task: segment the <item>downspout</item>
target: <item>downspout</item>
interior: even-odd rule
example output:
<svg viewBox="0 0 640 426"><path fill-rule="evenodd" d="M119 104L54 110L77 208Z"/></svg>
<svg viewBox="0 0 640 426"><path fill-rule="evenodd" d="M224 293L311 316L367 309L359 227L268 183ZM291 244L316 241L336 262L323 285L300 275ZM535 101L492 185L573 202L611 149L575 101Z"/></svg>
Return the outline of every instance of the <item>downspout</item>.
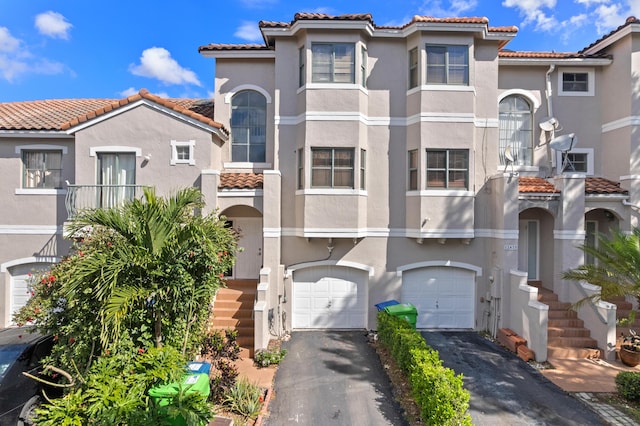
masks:
<svg viewBox="0 0 640 426"><path fill-rule="evenodd" d="M553 118L552 97L551 74L555 70L555 65L552 63L546 73L545 80L545 93L547 104L547 109L549 118ZM547 153L549 160L549 175L553 174L552 173L553 167L553 159L551 149L547 143ZM552 138L554 137L553 130L552 132Z"/></svg>

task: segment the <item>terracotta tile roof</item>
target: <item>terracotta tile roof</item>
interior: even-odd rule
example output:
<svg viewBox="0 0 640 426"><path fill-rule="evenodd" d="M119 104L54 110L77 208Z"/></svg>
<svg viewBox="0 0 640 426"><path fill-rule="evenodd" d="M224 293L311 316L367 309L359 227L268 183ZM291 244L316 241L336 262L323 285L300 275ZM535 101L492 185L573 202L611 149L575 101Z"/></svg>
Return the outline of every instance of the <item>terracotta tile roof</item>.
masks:
<svg viewBox="0 0 640 426"><path fill-rule="evenodd" d="M504 58L513 58L536 59L573 59L596 58L609 58L609 55L587 55L579 53L563 52L540 52L522 51L500 50L499 53L499 57Z"/></svg>
<svg viewBox="0 0 640 426"><path fill-rule="evenodd" d="M221 173L219 188L224 189L259 189L263 188L263 173Z"/></svg>
<svg viewBox="0 0 640 426"><path fill-rule="evenodd" d="M108 99L77 99L45 100L5 103L0 103L0 130L38 130L63 131L144 98L215 128L219 129L228 135L228 130L221 124L213 120L213 101L206 99L166 99L149 93L145 88L138 93L120 100Z"/></svg>
<svg viewBox="0 0 640 426"><path fill-rule="evenodd" d="M524 177L519 177L519 193L559 193L560 191L556 189L554 185L545 179L537 177L526 177L522 176Z"/></svg>
<svg viewBox="0 0 640 426"><path fill-rule="evenodd" d="M608 180L608 179L596 177L587 177L585 180L585 194L620 194L627 195L628 191L621 188L619 183Z"/></svg>
<svg viewBox="0 0 640 426"><path fill-rule="evenodd" d="M583 49L578 52L580 53L584 52L592 47L605 40L624 28L630 25L635 24L639 24L640 20L633 16L631 16L626 19L625 23L621 25L607 34L592 43Z"/></svg>

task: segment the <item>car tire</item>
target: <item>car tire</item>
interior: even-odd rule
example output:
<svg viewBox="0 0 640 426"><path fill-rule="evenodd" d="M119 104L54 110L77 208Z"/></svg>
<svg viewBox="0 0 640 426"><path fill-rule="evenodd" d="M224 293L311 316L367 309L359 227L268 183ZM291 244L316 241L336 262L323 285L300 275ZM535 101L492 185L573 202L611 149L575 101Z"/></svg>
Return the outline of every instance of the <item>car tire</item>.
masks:
<svg viewBox="0 0 640 426"><path fill-rule="evenodd" d="M41 404L41 400L39 396L34 396L25 403L18 419L17 426L30 426L34 425L33 418L35 414L35 409Z"/></svg>

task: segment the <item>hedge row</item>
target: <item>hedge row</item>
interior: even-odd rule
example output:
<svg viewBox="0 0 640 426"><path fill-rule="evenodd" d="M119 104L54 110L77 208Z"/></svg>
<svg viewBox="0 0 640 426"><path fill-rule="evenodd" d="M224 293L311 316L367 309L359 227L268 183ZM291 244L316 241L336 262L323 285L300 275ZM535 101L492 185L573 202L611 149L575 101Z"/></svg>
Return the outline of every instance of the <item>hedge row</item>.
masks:
<svg viewBox="0 0 640 426"><path fill-rule="evenodd" d="M619 395L628 400L634 402L640 401L640 373L636 372L621 372L616 375L615 381L616 387Z"/></svg>
<svg viewBox="0 0 640 426"><path fill-rule="evenodd" d="M408 378L414 399L420 408L422 417L426 425L472 425L471 418L467 411L470 397L469 392L463 388L462 375L456 376L454 371L443 366L437 351L429 347L419 333L410 326L408 322L382 311L378 313L378 339L389 351L393 358Z"/></svg>

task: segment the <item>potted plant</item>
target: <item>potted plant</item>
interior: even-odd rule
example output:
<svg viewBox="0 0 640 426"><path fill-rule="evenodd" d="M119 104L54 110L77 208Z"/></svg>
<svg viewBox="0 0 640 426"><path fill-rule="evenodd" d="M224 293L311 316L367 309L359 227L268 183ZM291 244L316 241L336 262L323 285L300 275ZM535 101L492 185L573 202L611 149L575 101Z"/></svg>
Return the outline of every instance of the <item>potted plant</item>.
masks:
<svg viewBox="0 0 640 426"><path fill-rule="evenodd" d="M629 330L629 335L624 336L621 344L619 353L621 361L627 366L634 367L640 364L640 336L633 330Z"/></svg>

